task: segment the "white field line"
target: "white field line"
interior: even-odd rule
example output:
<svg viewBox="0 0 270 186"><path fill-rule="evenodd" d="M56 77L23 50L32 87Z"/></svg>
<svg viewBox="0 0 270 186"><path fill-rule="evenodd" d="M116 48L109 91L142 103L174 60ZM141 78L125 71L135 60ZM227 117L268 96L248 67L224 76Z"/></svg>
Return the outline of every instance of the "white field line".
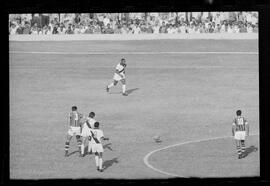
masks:
<svg viewBox="0 0 270 186"><path fill-rule="evenodd" d="M174 69L172 70L179 69L254 69L258 67L251 67L243 66L239 67L235 66L224 66L212 65L204 66L200 65L194 66L196 65L190 66L185 65L183 66L146 66L142 67L136 66L129 66L129 69L165 69ZM18 66L14 66L10 65L10 68L20 68L37 69L49 69L52 67L29 66L21 66L23 67ZM111 69L113 67L107 66L96 66L95 68L107 68ZM62 67L54 67L54 70L58 70L57 69L61 70L64 68Z"/></svg>
<svg viewBox="0 0 270 186"><path fill-rule="evenodd" d="M214 140L226 138L232 138L232 136L225 136L221 137L216 137L212 138L204 139L189 141L184 142L171 145L158 149L152 151L147 154L146 155L143 159L145 165L150 168L157 172L174 177L185 177L183 176L177 175L172 173L166 172L156 168L149 163L148 160L151 155L159 151L160 151L177 146L180 146L193 143L197 143L201 142ZM250 136L253 136L258 135L260 134L250 134Z"/></svg>
<svg viewBox="0 0 270 186"><path fill-rule="evenodd" d="M231 51L226 52L210 51L209 52L205 51L192 51L187 51L179 52L181 51L169 52L170 51L166 52L162 51L158 52L150 52L152 51L146 52L135 52L137 51L131 52L121 52L123 51L115 52L108 52L104 51L96 52L63 52L45 51L9 51L9 53L14 54L47 54L66 55L116 55L120 54L137 55L158 54L156 55L161 54L233 54L252 55L258 55L258 52L235 52Z"/></svg>

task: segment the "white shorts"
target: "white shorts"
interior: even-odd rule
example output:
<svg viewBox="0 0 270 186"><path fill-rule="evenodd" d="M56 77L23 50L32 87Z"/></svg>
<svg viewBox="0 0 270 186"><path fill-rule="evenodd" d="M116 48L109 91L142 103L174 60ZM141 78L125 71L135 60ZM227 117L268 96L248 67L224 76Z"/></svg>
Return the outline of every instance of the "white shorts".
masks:
<svg viewBox="0 0 270 186"><path fill-rule="evenodd" d="M80 127L73 127L71 126L68 131L68 133L71 137L72 136L75 134L76 135L80 135Z"/></svg>
<svg viewBox="0 0 270 186"><path fill-rule="evenodd" d="M234 139L239 140L245 140L246 134L246 132L244 131L236 131L235 134Z"/></svg>
<svg viewBox="0 0 270 186"><path fill-rule="evenodd" d="M123 74L122 73L123 77L123 78L117 74L115 73L113 78L115 81L119 81L123 79L125 79L125 75Z"/></svg>
<svg viewBox="0 0 270 186"><path fill-rule="evenodd" d="M91 135L90 129L88 127L84 127L82 130L81 136L83 137L87 137Z"/></svg>
<svg viewBox="0 0 270 186"><path fill-rule="evenodd" d="M104 151L103 148L102 144L101 143L99 144L93 144L92 142L92 151L93 153L98 152L99 153Z"/></svg>
<svg viewBox="0 0 270 186"><path fill-rule="evenodd" d="M84 123L82 130L81 136L83 137L87 137L91 135L91 133L89 127L85 124Z"/></svg>

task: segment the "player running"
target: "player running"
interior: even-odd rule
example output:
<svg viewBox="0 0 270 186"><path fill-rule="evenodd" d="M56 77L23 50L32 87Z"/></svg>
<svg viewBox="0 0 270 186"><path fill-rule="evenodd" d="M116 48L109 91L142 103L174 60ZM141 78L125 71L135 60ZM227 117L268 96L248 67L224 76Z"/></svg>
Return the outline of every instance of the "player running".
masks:
<svg viewBox="0 0 270 186"><path fill-rule="evenodd" d="M94 128L94 123L97 121L93 118L95 117L95 113L90 111L89 116L83 125L81 136L82 136L81 155L80 153L81 158L82 157L84 156L84 147L86 139L91 135L90 128ZM91 140L88 140L88 154L90 154L91 148Z"/></svg>
<svg viewBox="0 0 270 186"><path fill-rule="evenodd" d="M237 110L236 113L237 117L233 120L232 129L232 135L233 135L236 142L237 149L238 155L238 159L244 158L245 146L245 137L249 135L249 126L247 120L243 117L240 115L242 114L241 110Z"/></svg>
<svg viewBox="0 0 270 186"><path fill-rule="evenodd" d="M126 86L125 73L125 69L127 65L126 64L126 60L123 58L122 58L120 63L118 64L117 64L115 72L113 78L113 82L106 87L106 91L109 92L109 89L112 87L117 85L118 81L121 81L122 85L122 95L127 96L128 94L126 92Z"/></svg>
<svg viewBox="0 0 270 186"><path fill-rule="evenodd" d="M77 111L77 107L75 106L72 107L72 111L69 115L69 123L70 125L67 136L67 139L65 143L65 154L66 158L68 155L69 145L71 140L73 136L74 135L75 135L77 140L77 144L79 148L79 152L80 151L81 143L81 136L80 138L81 132L81 128L83 115Z"/></svg>
<svg viewBox="0 0 270 186"><path fill-rule="evenodd" d="M103 165L102 155L104 150L102 145L101 140L109 140L109 138L105 138L102 130L99 129L99 122L95 122L94 125L94 129L90 129L91 135L92 148L92 152L95 153L95 160L97 168L97 171L103 172L103 170L102 163Z"/></svg>

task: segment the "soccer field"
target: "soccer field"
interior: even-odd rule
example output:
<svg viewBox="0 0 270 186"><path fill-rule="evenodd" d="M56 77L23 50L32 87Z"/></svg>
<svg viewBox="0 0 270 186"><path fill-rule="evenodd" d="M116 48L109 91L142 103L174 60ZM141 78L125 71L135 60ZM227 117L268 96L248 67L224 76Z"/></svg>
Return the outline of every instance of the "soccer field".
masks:
<svg viewBox="0 0 270 186"><path fill-rule="evenodd" d="M20 42L10 41L10 60L9 64L10 78L10 179L77 178L101 178L134 179L184 177L225 177L260 176L259 151L259 105L258 40L148 40L146 41L64 41ZM68 115L73 105L78 106L78 111L86 115L91 111L94 111L104 133L111 140L104 143L104 172L96 172L94 156L90 155L79 157L75 137L71 141L70 150L72 154L68 157L64 157L64 148L68 126ZM250 125L251 136L247 138L247 148L249 153L246 158L238 160L236 149L231 133L231 125L237 109L242 110ZM116 65L123 56L127 62L126 75L128 96L121 96L121 83L112 88L109 95L105 90L106 85L111 82ZM155 143L152 137L157 134L161 135L162 143Z"/></svg>

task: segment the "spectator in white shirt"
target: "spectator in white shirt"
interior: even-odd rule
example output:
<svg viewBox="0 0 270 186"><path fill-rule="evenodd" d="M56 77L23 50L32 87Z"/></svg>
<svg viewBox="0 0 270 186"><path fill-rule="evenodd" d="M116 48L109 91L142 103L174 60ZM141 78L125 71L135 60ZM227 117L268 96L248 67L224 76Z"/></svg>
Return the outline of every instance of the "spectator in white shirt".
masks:
<svg viewBox="0 0 270 186"><path fill-rule="evenodd" d="M173 26L171 24L167 30L167 33L170 34L174 33L173 32Z"/></svg>
<svg viewBox="0 0 270 186"><path fill-rule="evenodd" d="M141 32L141 30L138 24L136 24L136 25L133 29L133 34L140 34Z"/></svg>
<svg viewBox="0 0 270 186"><path fill-rule="evenodd" d="M234 26L234 32L236 33L240 33L240 29L238 25L236 23Z"/></svg>
<svg viewBox="0 0 270 186"><path fill-rule="evenodd" d="M188 33L195 33L195 28L194 24L191 24L189 28L188 26L187 32L188 30Z"/></svg>
<svg viewBox="0 0 270 186"><path fill-rule="evenodd" d="M252 33L253 32L253 28L249 22L247 25L247 33Z"/></svg>
<svg viewBox="0 0 270 186"><path fill-rule="evenodd" d="M214 29L214 33L220 33L221 26L219 25L221 24L217 24Z"/></svg>
<svg viewBox="0 0 270 186"><path fill-rule="evenodd" d="M10 29L10 35L15 35L17 32L17 30L19 26L12 23Z"/></svg>
<svg viewBox="0 0 270 186"><path fill-rule="evenodd" d="M172 29L172 33L175 34L179 31L178 30L176 26L176 24L174 24Z"/></svg>
<svg viewBox="0 0 270 186"><path fill-rule="evenodd" d="M158 23L156 23L153 27L153 33L155 34L159 34L159 32L160 26L159 28Z"/></svg>
<svg viewBox="0 0 270 186"><path fill-rule="evenodd" d="M254 14L253 12L251 19L252 26L253 24L255 26L258 21L258 19L255 12Z"/></svg>
<svg viewBox="0 0 270 186"><path fill-rule="evenodd" d="M86 30L86 26L84 25L80 25L80 33L84 34Z"/></svg>
<svg viewBox="0 0 270 186"><path fill-rule="evenodd" d="M103 23L104 25L108 25L110 23L110 19L106 16L104 16Z"/></svg>
<svg viewBox="0 0 270 186"><path fill-rule="evenodd" d="M196 25L195 28L195 33L200 33L200 29L198 25Z"/></svg>
<svg viewBox="0 0 270 186"><path fill-rule="evenodd" d="M225 33L226 31L226 27L224 21L221 26L220 31L221 33Z"/></svg>
<svg viewBox="0 0 270 186"><path fill-rule="evenodd" d="M53 30L51 26L48 26L48 28L47 35L51 35L52 34L52 30Z"/></svg>
<svg viewBox="0 0 270 186"><path fill-rule="evenodd" d="M184 23L182 23L179 28L180 29L180 33L186 33L186 24Z"/></svg>
<svg viewBox="0 0 270 186"><path fill-rule="evenodd" d="M79 25L76 25L74 29L74 34L80 34L81 33L79 27Z"/></svg>
<svg viewBox="0 0 270 186"><path fill-rule="evenodd" d="M213 23L214 21L216 25L221 23L220 14L218 12L214 18Z"/></svg>
<svg viewBox="0 0 270 186"><path fill-rule="evenodd" d="M61 24L59 28L58 26L57 32L58 30L58 34L62 35L65 34L66 30L63 24Z"/></svg>
<svg viewBox="0 0 270 186"><path fill-rule="evenodd" d="M231 24L228 25L227 33L233 33L233 28Z"/></svg>
<svg viewBox="0 0 270 186"><path fill-rule="evenodd" d="M124 34L128 34L129 31L126 25L127 24L123 24L122 28L121 29L121 33Z"/></svg>
<svg viewBox="0 0 270 186"><path fill-rule="evenodd" d="M199 29L200 33L206 33L206 29L204 24L200 23L199 25Z"/></svg>
<svg viewBox="0 0 270 186"><path fill-rule="evenodd" d="M250 23L252 22L252 19L251 12L246 12L245 17L246 15L246 21Z"/></svg>
<svg viewBox="0 0 270 186"><path fill-rule="evenodd" d="M35 23L33 27L31 29L31 33L32 35L36 35L40 33L38 33L39 31L37 25L37 23Z"/></svg>

